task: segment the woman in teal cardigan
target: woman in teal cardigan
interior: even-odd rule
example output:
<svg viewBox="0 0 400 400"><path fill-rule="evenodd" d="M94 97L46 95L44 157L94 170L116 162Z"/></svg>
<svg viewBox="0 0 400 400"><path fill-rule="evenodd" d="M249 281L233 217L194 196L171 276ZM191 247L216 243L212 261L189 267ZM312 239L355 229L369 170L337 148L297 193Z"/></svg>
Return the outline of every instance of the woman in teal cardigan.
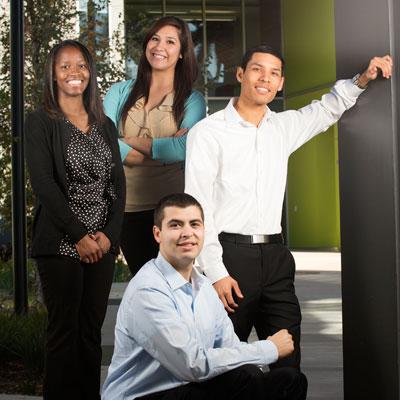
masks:
<svg viewBox="0 0 400 400"><path fill-rule="evenodd" d="M118 128L120 135L119 145L125 171L127 186L127 196L121 240L121 247L133 276L148 259L156 257L158 248L152 236L153 218L153 211L160 198L174 192L182 192L184 188L183 160L185 160L187 131L207 114L204 98L200 93L192 89L198 70L191 37L187 24L181 19L169 15L156 21L147 34L143 43L143 53L139 61L137 78L112 85L104 100L105 113Z"/></svg>

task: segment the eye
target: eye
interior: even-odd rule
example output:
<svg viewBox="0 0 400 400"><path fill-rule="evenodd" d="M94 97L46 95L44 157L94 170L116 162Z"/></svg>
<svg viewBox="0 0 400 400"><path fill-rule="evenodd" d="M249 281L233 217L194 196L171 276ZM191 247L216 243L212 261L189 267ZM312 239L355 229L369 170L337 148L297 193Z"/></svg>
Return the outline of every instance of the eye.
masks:
<svg viewBox="0 0 400 400"><path fill-rule="evenodd" d="M260 71L260 68L258 67L253 67L252 70L256 72Z"/></svg>
<svg viewBox="0 0 400 400"><path fill-rule="evenodd" d="M80 63L79 68L83 70L87 69L87 65L85 64L81 64Z"/></svg>
<svg viewBox="0 0 400 400"><path fill-rule="evenodd" d="M65 70L69 68L69 65L62 65L59 67L63 70Z"/></svg>
<svg viewBox="0 0 400 400"><path fill-rule="evenodd" d="M151 38L151 41L158 41L159 40L158 37L154 36Z"/></svg>
<svg viewBox="0 0 400 400"><path fill-rule="evenodd" d="M167 40L167 43L170 44L174 45L176 42L173 40Z"/></svg>

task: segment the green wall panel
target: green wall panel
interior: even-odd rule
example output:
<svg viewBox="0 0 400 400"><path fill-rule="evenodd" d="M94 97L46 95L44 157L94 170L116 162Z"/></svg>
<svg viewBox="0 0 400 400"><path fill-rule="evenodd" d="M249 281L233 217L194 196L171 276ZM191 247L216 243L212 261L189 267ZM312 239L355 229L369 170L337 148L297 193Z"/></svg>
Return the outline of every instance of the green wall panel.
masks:
<svg viewBox="0 0 400 400"><path fill-rule="evenodd" d="M335 40L334 21L334 0L283 0L282 16L283 30L283 48L286 65L286 78L285 93L287 97L299 92L324 85L335 80L336 74Z"/></svg>
<svg viewBox="0 0 400 400"><path fill-rule="evenodd" d="M287 195L288 239L291 248L340 248L339 195L338 177L337 130L336 126L312 140L294 153L289 160ZM282 0L283 47L286 64L285 101L285 109L297 109L321 97L335 80L336 72L334 29L334 0Z"/></svg>
<svg viewBox="0 0 400 400"><path fill-rule="evenodd" d="M287 193L287 206L289 226L289 243L292 248L340 248L339 202L337 156L337 126L335 125L316 137L292 154L289 163ZM286 102L287 108L296 109L308 104L314 99L321 97L327 91L317 91L293 98Z"/></svg>

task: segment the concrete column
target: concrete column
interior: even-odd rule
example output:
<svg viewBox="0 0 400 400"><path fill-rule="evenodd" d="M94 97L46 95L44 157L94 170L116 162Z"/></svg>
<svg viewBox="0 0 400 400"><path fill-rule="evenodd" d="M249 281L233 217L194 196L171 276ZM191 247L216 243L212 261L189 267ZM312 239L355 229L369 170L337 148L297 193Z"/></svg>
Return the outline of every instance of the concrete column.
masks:
<svg viewBox="0 0 400 400"><path fill-rule="evenodd" d="M391 82L381 79L372 83L354 108L345 114L339 124L339 142L341 221L343 311L344 385L345 400L394 400L400 398L399 385L399 296L400 292L399 265L399 117L397 98L399 91L399 76L395 74ZM378 1L374 0L335 0L337 67L338 78L348 77L363 70L372 56L390 53L394 56L397 72L400 66L399 54L400 38L400 6L397 0Z"/></svg>

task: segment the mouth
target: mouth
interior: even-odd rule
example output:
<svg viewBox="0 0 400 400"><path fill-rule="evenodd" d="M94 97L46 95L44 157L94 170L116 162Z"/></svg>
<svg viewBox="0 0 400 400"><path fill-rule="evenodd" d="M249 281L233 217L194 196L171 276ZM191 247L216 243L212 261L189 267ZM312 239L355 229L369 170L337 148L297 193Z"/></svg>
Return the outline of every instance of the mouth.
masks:
<svg viewBox="0 0 400 400"><path fill-rule="evenodd" d="M264 95L268 94L272 91L271 90L265 87L259 86L255 86L255 91L256 89L257 93Z"/></svg>
<svg viewBox="0 0 400 400"><path fill-rule="evenodd" d="M190 250L196 247L197 247L197 243L195 242L181 242L183 243L178 243L177 246L187 250Z"/></svg>
<svg viewBox="0 0 400 400"><path fill-rule="evenodd" d="M83 82L83 80L74 79L72 80L67 81L67 84L71 86L80 86Z"/></svg>
<svg viewBox="0 0 400 400"><path fill-rule="evenodd" d="M155 59L162 60L166 59L167 57L161 54L157 53L152 53L152 55Z"/></svg>

